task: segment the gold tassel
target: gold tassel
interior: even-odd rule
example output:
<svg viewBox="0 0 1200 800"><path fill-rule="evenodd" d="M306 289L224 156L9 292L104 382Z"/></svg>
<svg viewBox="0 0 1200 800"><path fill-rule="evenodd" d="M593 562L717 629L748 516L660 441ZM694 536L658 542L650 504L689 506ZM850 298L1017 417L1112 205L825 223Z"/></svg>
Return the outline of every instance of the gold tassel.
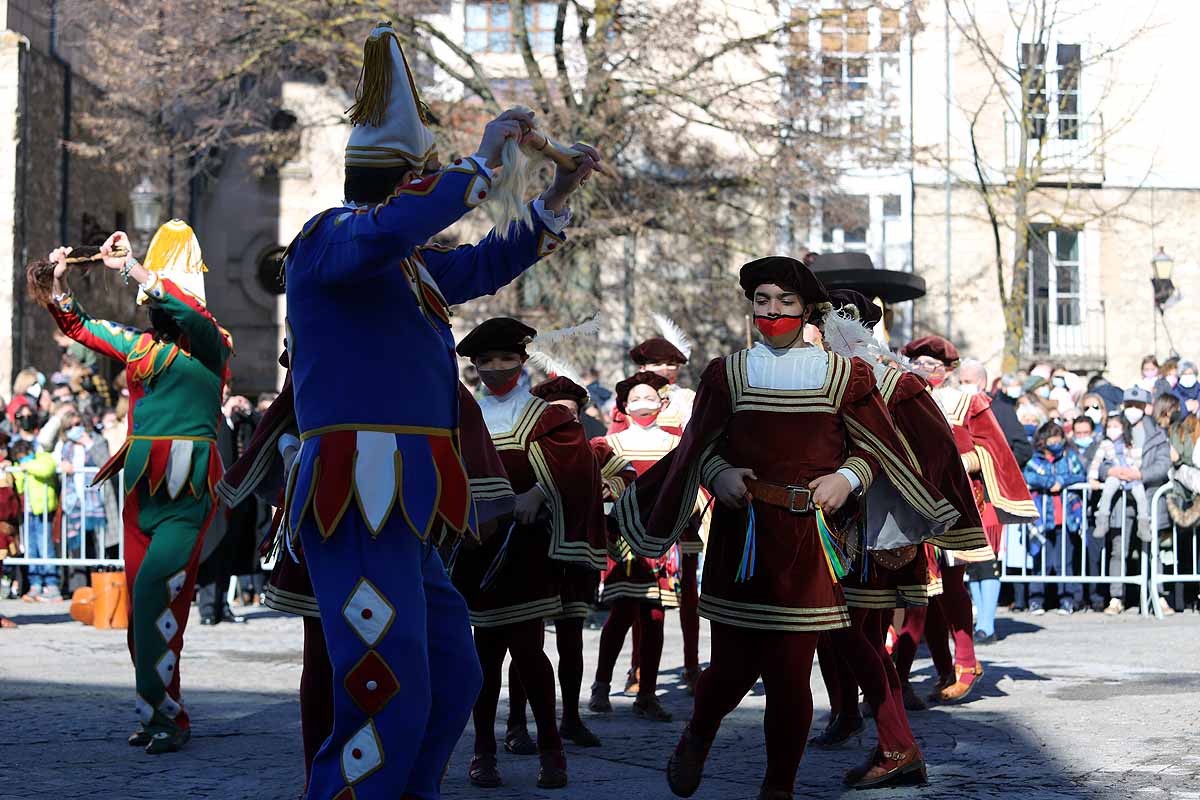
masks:
<svg viewBox="0 0 1200 800"><path fill-rule="evenodd" d="M172 221L160 227L151 241L145 260L145 267L154 272L160 272L169 267L181 273L202 273L208 271L199 251L199 244L191 228L180 221Z"/></svg>
<svg viewBox="0 0 1200 800"><path fill-rule="evenodd" d="M347 113L352 124L357 125L382 126L392 87L392 66L390 47L390 39L395 37L393 33L389 32L376 37L369 38L365 44L363 66L355 93L356 101Z"/></svg>

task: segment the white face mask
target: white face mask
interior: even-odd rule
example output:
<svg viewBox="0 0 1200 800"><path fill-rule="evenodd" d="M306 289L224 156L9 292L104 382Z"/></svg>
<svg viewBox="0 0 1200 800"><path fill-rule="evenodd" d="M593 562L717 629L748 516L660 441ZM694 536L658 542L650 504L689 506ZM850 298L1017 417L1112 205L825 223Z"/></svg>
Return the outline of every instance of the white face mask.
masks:
<svg viewBox="0 0 1200 800"><path fill-rule="evenodd" d="M1023 394L1022 388L1019 386L1010 386L1005 391L1007 396L1015 400L1020 398Z"/></svg>
<svg viewBox="0 0 1200 800"><path fill-rule="evenodd" d="M974 384L964 383L959 386L961 393L968 395L973 395L979 393L979 387Z"/></svg>
<svg viewBox="0 0 1200 800"><path fill-rule="evenodd" d="M1178 378L1178 385L1184 388L1193 388L1197 383L1197 376L1194 374L1184 374Z"/></svg>
<svg viewBox="0 0 1200 800"><path fill-rule="evenodd" d="M1093 420L1093 421L1098 428L1103 418L1102 413L1099 408L1090 408L1084 412L1084 415Z"/></svg>
<svg viewBox="0 0 1200 800"><path fill-rule="evenodd" d="M1125 417L1131 424L1137 424L1144 418L1144 410L1136 407L1126 408L1122 411Z"/></svg>
<svg viewBox="0 0 1200 800"><path fill-rule="evenodd" d="M660 410L661 404L650 401L640 400L630 402L626 404L627 411L631 413L640 412L655 412Z"/></svg>

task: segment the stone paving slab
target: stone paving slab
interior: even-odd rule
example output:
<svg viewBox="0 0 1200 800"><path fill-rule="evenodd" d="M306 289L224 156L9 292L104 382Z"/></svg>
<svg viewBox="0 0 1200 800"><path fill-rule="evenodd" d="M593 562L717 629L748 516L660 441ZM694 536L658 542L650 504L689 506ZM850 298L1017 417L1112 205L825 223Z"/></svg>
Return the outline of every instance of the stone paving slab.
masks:
<svg viewBox="0 0 1200 800"><path fill-rule="evenodd" d="M300 621L261 609L251 610L248 625L200 628L193 613L181 667L185 696L196 727L191 745L183 753L151 759L123 742L136 723L124 631L99 631L71 621L64 605L33 605L4 600L0 611L23 625L0 635L0 800L86 796L142 800L186 798L294 800L303 781L297 700L302 636ZM1129 613L1118 618L1083 613L1068 618L1001 615L1001 643L979 650L988 668L980 689L967 704L912 715L912 723L931 767L930 786L855 796L897 798L1018 798L1026 800L1138 798L1200 800L1200 756L1195 746L1200 728L1200 615L1182 614L1157 623ZM443 790L447 799L669 800L662 768L691 707L680 683L680 630L670 615L661 689L664 705L676 715L674 724L650 723L632 716L630 699L615 696L613 715L584 715L605 746L595 750L568 749L571 784L564 792L536 789L537 758L499 756L506 786L489 792L470 787L464 776L471 749L469 732L457 747ZM761 724L764 702L761 684L725 722L714 746L698 800L754 800L765 765ZM870 747L869 737L832 752L809 750L800 769L797 798L831 798L845 794L839 779ZM817 726L829 710L819 675L813 674ZM586 632L587 683L591 680L599 631ZM928 679L929 661L917 661L920 678ZM703 626L702 657L707 653L707 629ZM501 727L508 706L501 698ZM551 632L546 647L554 658Z"/></svg>

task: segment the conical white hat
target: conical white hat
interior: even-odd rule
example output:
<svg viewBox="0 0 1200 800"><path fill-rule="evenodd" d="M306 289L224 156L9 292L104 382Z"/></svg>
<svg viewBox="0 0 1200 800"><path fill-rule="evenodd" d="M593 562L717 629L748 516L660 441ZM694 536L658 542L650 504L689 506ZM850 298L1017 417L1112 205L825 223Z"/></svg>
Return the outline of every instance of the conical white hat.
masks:
<svg viewBox="0 0 1200 800"><path fill-rule="evenodd" d="M428 120L399 41L390 23L381 23L371 33L364 46L364 63L356 93L356 102L347 113L354 124L346 149L346 166L383 168L388 167L412 167L421 170L431 158L436 158L436 148L433 135L427 127Z"/></svg>
<svg viewBox="0 0 1200 800"><path fill-rule="evenodd" d="M204 274L207 270L197 237L189 225L181 219L172 219L159 227L150 243L144 262L145 268L163 278L169 279L184 291L194 296L202 303L206 302ZM137 300L138 305L144 304L148 299L147 295L139 289Z"/></svg>

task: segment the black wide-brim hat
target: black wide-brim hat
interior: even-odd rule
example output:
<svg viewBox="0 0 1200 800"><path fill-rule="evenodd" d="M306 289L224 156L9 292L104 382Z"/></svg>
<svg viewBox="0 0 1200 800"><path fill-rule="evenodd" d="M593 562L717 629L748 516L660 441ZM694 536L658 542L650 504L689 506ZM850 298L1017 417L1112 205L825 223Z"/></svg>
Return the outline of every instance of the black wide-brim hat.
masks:
<svg viewBox="0 0 1200 800"><path fill-rule="evenodd" d="M686 365L688 361L687 356L668 340L662 337L654 337L639 344L630 350L629 355L634 364L641 366L652 364Z"/></svg>
<svg viewBox="0 0 1200 800"><path fill-rule="evenodd" d="M656 373L645 371L641 371L618 383L615 388L616 392L616 407L622 413L626 413L626 405L629 394L635 387L643 384L651 386L657 392L661 393L670 383L667 379Z"/></svg>
<svg viewBox="0 0 1200 800"><path fill-rule="evenodd" d="M536 330L516 319L505 317L498 317L486 320L469 333L457 346L456 351L461 357L474 358L484 353L497 351L516 353L526 355L526 347L537 334Z"/></svg>
<svg viewBox="0 0 1200 800"><path fill-rule="evenodd" d="M883 313L881 308L860 292L852 289L835 289L829 291L830 300L835 309L853 308L856 312L858 321L863 325L869 327L873 326L882 319Z"/></svg>
<svg viewBox="0 0 1200 800"><path fill-rule="evenodd" d="M741 268L739 280L742 289L747 299L753 299L756 288L765 284L775 284L784 289L797 293L805 303L824 303L829 301L829 295L824 285L804 262L788 256L769 256L749 262Z"/></svg>
<svg viewBox="0 0 1200 800"><path fill-rule="evenodd" d="M531 389L531 394L547 402L553 402L557 400L573 400L582 410L588 403L590 396L588 390L562 375L557 377L544 381Z"/></svg>

